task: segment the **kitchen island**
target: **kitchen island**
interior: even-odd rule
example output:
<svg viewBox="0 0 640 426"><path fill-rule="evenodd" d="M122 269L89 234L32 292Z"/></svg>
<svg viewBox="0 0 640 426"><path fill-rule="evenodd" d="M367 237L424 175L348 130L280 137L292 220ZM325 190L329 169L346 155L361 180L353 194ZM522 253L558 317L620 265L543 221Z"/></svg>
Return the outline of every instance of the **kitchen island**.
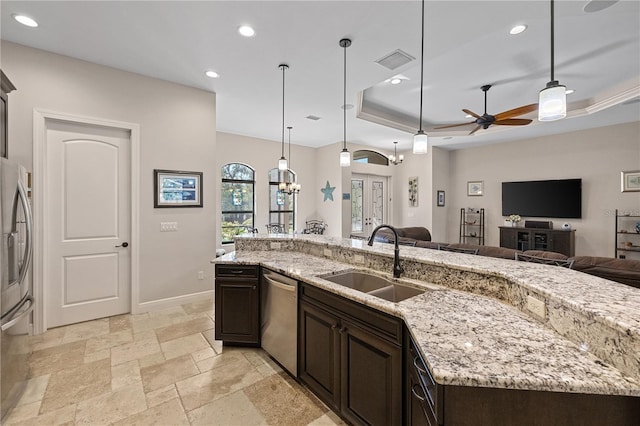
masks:
<svg viewBox="0 0 640 426"><path fill-rule="evenodd" d="M220 263L259 265L280 272L305 283L402 319L436 383L447 386L631 397L634 405L640 401L640 356L640 290L563 268L411 247L401 247L401 255L405 272L399 281L426 290L423 294L395 303L324 280L329 275L356 269L370 270L390 274L393 263L393 245L377 243L371 248L363 241L311 235L252 235L236 239L236 251L214 261ZM527 309L529 296L544 303L543 316L538 316Z"/></svg>

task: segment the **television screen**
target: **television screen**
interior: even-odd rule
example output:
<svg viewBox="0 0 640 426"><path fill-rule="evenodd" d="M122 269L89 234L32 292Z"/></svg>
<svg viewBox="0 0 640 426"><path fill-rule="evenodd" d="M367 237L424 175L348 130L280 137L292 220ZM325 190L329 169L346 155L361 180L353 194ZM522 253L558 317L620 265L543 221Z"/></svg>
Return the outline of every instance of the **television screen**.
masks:
<svg viewBox="0 0 640 426"><path fill-rule="evenodd" d="M565 179L563 180L554 180L507 182L502 182L502 216L508 216L514 213L524 217L567 218L581 218L581 179Z"/></svg>

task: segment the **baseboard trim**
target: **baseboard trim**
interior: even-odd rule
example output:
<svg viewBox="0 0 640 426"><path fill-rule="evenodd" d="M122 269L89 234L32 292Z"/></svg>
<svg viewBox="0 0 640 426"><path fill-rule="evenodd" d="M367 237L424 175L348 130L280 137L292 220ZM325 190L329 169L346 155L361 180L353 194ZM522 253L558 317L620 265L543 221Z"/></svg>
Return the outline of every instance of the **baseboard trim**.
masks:
<svg viewBox="0 0 640 426"><path fill-rule="evenodd" d="M189 294L151 301L139 303L136 307L135 305L133 314L137 314L155 311L177 306L187 303L196 302L208 297L212 298L214 293L213 290L209 290L201 292Z"/></svg>

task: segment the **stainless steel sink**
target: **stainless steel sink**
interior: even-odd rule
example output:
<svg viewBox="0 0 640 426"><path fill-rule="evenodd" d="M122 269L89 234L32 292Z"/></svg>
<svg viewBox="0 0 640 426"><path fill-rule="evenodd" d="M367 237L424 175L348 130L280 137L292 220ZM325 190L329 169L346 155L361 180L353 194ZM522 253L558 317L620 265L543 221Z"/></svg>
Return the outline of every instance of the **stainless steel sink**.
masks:
<svg viewBox="0 0 640 426"><path fill-rule="evenodd" d="M390 286L384 287L373 291L367 293L392 302L398 302L424 293L425 290L407 286L399 284L393 284Z"/></svg>
<svg viewBox="0 0 640 426"><path fill-rule="evenodd" d="M425 289L419 289L392 281L376 275L356 271L321 277L324 279L343 286L356 290L393 302L398 302L416 296L425 292Z"/></svg>
<svg viewBox="0 0 640 426"><path fill-rule="evenodd" d="M392 285L393 282L378 276L370 274L358 272L347 272L339 274L323 277L325 279L334 283L360 291L368 293L368 292Z"/></svg>

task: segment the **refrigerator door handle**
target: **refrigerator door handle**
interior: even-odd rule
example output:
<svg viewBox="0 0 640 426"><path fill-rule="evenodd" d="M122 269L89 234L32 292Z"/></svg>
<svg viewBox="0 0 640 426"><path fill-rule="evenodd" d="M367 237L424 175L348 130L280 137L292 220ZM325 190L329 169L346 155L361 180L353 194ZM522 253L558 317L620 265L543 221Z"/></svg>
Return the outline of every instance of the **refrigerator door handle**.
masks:
<svg viewBox="0 0 640 426"><path fill-rule="evenodd" d="M24 317L33 311L34 307L34 301L31 296L27 296L24 301L21 305L19 309L15 310L14 314L11 316L10 320L1 326L0 329L3 332L7 330L20 321ZM30 304L26 310L22 310L22 309L26 303Z"/></svg>
<svg viewBox="0 0 640 426"><path fill-rule="evenodd" d="M32 214L26 191L21 181L18 181L18 192L25 216L25 226L26 232L24 256L18 282L22 284L27 274L32 258L32 225L33 221Z"/></svg>

